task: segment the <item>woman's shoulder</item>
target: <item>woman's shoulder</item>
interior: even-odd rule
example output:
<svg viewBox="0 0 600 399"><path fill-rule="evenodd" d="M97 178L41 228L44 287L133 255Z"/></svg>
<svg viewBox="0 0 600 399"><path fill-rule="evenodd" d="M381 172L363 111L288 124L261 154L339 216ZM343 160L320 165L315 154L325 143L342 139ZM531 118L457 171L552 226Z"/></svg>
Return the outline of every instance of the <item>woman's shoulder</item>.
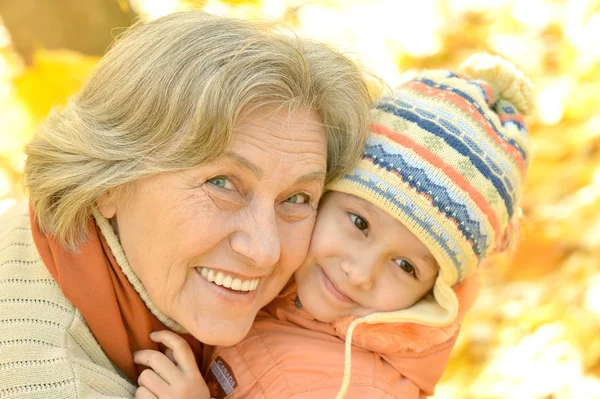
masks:
<svg viewBox="0 0 600 399"><path fill-rule="evenodd" d="M15 283L30 278L35 278L49 282L55 282L46 270L35 246L31 232L29 217L29 209L26 201L17 203L0 216L0 280L6 284L7 279Z"/></svg>
<svg viewBox="0 0 600 399"><path fill-rule="evenodd" d="M61 365L67 357L64 343L67 327L72 323L75 311L73 307L64 297L58 286L41 261L31 235L28 207L26 203L18 203L0 216L0 328L0 344L3 360L7 361L8 368L0 376L0 386L9 389L18 397L21 389L25 391L40 382L49 384L42 375L46 372L57 383L49 390L60 395L69 386L74 384L74 378ZM35 370L39 375L39 379L31 374L22 372L28 368Z"/></svg>
<svg viewBox="0 0 600 399"><path fill-rule="evenodd" d="M40 257L32 237L27 203L18 203L0 216L0 315L3 323L10 323L12 333L22 330L33 336L36 331L42 332L45 326L65 324L69 325L75 311L74 307L65 297L57 284L44 265Z"/></svg>
<svg viewBox="0 0 600 399"><path fill-rule="evenodd" d="M134 387L117 373L114 367L103 352L79 312L64 295L39 256L31 232L29 218L29 208L27 203L18 203L0 216L0 354L6 367L0 375L0 387L18 398L28 395L33 388L39 391L39 395L53 397L72 397L75 391L83 395L83 390L88 389L92 392L105 391L119 397L131 397ZM92 389L92 386L102 386L102 389Z"/></svg>
<svg viewBox="0 0 600 399"><path fill-rule="evenodd" d="M26 201L19 201L14 204L4 212L0 214L0 243L11 238L11 234L8 232L18 232L16 231L30 232L29 223L29 209Z"/></svg>

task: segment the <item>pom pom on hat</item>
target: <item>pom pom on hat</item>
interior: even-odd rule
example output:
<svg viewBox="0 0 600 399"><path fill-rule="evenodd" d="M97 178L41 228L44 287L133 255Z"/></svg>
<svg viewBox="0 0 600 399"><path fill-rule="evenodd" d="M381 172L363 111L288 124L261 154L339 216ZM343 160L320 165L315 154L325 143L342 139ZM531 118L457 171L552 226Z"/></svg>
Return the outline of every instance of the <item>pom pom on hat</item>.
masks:
<svg viewBox="0 0 600 399"><path fill-rule="evenodd" d="M534 107L534 95L533 86L530 80L513 64L500 57L491 55L486 53L480 53L472 56L459 66L458 71L467 77L476 80L481 80L486 82L498 90L500 97L510 102L517 108L519 112L525 115L530 115Z"/></svg>

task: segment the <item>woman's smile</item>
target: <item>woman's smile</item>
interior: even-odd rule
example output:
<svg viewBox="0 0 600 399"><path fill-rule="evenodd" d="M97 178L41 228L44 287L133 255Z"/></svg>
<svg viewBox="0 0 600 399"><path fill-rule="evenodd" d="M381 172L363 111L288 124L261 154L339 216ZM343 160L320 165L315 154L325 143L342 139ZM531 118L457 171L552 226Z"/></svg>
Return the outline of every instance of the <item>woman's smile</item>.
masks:
<svg viewBox="0 0 600 399"><path fill-rule="evenodd" d="M218 301L224 301L228 303L228 306L234 306L238 309L249 307L253 307L255 301L257 297L257 292L256 288L252 290L246 291L236 290L217 283L215 281L211 281L202 275L201 270L206 270L206 268L199 269L194 269L196 277L198 275L198 289L203 290L207 289L214 294L214 298ZM214 271L213 273L213 279L214 277Z"/></svg>
<svg viewBox="0 0 600 399"><path fill-rule="evenodd" d="M254 278L241 278L226 272L211 269L206 267L196 268L200 275L208 281L222 287L238 292L244 292L255 291L260 281L260 277Z"/></svg>

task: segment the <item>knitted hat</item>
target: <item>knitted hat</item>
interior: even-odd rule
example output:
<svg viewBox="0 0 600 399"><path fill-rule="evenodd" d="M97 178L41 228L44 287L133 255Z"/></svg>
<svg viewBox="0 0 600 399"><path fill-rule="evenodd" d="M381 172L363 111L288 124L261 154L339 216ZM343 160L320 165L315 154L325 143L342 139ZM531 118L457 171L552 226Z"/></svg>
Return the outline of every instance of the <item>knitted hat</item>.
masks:
<svg viewBox="0 0 600 399"><path fill-rule="evenodd" d="M439 265L439 275L434 285L433 295L421 300L411 308L395 312L375 313L361 319L360 323L373 323L409 321L434 326L448 325L454 321L458 307L456 296L451 288L473 273L486 256L505 248L514 230L520 211L518 207L529 159L527 134L522 115L530 112L533 106L533 92L531 82L509 62L488 54L478 54L471 57L459 68L460 74L445 70L425 71L400 86L394 93L394 98L383 98L373 111L370 133L359 164L351 173L330 185L327 189L355 195L375 205L397 219L427 246Z"/></svg>

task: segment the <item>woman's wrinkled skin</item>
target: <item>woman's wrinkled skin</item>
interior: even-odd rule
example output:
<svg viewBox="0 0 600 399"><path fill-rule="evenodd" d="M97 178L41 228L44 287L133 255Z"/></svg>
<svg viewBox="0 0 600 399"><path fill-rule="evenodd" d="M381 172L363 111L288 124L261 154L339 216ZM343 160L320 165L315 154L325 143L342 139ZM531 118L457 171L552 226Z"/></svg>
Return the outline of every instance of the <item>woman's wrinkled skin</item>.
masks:
<svg viewBox="0 0 600 399"><path fill-rule="evenodd" d="M276 296L306 255L326 174L326 137L317 111L303 110L290 114L286 111L263 108L246 115L234 130L232 142L223 155L215 161L191 169L153 176L139 181L127 201L117 201L114 192L109 192L98 201L100 210L106 218L116 218L121 242L132 268L145 287L151 299L158 309L181 325L200 341L214 345L231 345L242 339L248 331L258 310ZM201 275L202 268L244 281L261 278L255 291L234 291L211 282Z"/></svg>

